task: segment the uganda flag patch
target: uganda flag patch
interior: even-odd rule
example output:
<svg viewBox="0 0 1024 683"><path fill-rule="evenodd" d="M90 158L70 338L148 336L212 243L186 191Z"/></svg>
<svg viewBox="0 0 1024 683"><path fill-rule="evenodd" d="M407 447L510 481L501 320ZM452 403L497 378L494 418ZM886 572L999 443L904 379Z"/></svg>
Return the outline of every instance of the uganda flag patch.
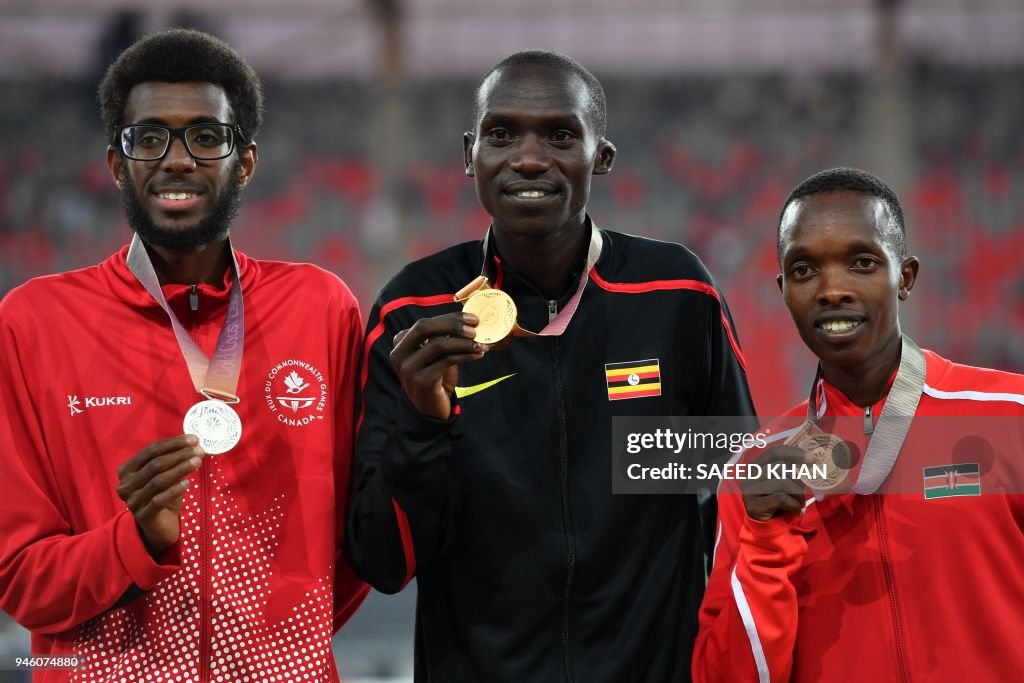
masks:
<svg viewBox="0 0 1024 683"><path fill-rule="evenodd" d="M923 468L925 499L961 496L976 496L981 495L980 479L980 469L978 463L963 463Z"/></svg>
<svg viewBox="0 0 1024 683"><path fill-rule="evenodd" d="M661 386L660 367L658 358L628 362L605 364L605 370L609 400L620 400L661 395Z"/></svg>

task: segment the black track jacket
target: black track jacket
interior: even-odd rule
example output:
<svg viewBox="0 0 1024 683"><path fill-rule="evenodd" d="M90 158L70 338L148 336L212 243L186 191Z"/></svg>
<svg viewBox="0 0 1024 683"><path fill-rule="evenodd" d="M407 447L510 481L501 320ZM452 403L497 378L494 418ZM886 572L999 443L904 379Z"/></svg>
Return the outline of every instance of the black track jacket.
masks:
<svg viewBox="0 0 1024 683"><path fill-rule="evenodd" d="M346 543L351 565L362 578L384 592L396 592L417 576L416 680L439 682L649 682L688 681L697 614L704 588L704 558L714 526L713 506L699 506L694 495L611 495L612 416L620 415L753 415L739 344L724 302L699 258L682 246L603 230L604 245L570 325L560 337L515 338L510 346L460 367L458 405L447 422L424 417L407 401L388 359L394 335L420 319L460 310L451 295L482 272L482 241L465 242L408 265L384 286L369 318L357 408L357 441ZM547 323L550 301L500 263L491 244L487 271L493 284L510 294L518 305L520 326L537 331ZM661 395L610 401L605 365L657 359Z"/></svg>

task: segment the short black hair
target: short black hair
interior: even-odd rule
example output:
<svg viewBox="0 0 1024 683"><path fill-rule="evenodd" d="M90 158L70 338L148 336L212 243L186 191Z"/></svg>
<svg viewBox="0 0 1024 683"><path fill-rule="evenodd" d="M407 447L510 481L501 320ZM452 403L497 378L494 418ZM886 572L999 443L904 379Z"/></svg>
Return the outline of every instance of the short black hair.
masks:
<svg viewBox="0 0 1024 683"><path fill-rule="evenodd" d="M512 54L494 65L479 81L474 91L473 102L472 128L475 132L481 113L480 106L480 95L482 87L492 75L506 68L531 65L552 67L567 75L574 74L582 79L587 89L590 101L589 112L592 124L599 138L603 138L606 132L607 116L606 99L603 87L595 76L577 61L561 53L548 50L527 50Z"/></svg>
<svg viewBox="0 0 1024 683"><path fill-rule="evenodd" d="M133 86L148 82L201 82L214 84L223 88L241 131L244 144L250 142L255 138L263 120L263 96L261 82L252 67L232 48L216 37L196 30L178 28L145 36L123 52L109 67L98 91L104 125L111 139L111 144L116 145L115 127L122 124L128 96Z"/></svg>
<svg viewBox="0 0 1024 683"><path fill-rule="evenodd" d="M903 210L900 202L894 191L883 181L876 176L863 170L847 167L838 167L819 172L802 181L788 196L780 213L777 229L777 252L781 264L781 227L786 211L792 202L817 193L846 190L865 194L882 200L886 205L889 216L889 224L883 236L893 250L898 260L902 261L907 255L905 226Z"/></svg>

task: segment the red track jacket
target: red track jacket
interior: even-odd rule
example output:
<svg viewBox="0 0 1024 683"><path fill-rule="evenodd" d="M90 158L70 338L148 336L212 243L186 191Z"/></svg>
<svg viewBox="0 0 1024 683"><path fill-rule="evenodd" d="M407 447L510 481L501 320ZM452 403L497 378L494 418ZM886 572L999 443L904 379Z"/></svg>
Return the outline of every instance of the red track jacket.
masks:
<svg viewBox="0 0 1024 683"><path fill-rule="evenodd" d="M899 494L831 495L817 501L809 496L802 516L777 517L763 524L748 517L734 481L723 486L719 497L720 521L714 566L700 612L700 629L693 661L694 680L736 683L743 681L993 681L1014 679L1024 673L1024 651L1019 640L1024 628L1024 497L994 491L1024 492L1024 431L1024 376L954 364L926 351L926 386L915 416L947 416L949 420L917 419L886 483L900 482ZM821 382L824 416L863 416L864 412L834 387ZM970 419L961 416L1008 416L986 422L984 438L934 439L928 448L920 448L934 431L971 429ZM927 469L959 463L960 482L940 475L938 497L926 497L925 488L935 484ZM861 453L869 437L841 433L841 437L860 440ZM789 413L798 417L806 414L806 402ZM884 400L873 406L873 415L880 415Z"/></svg>
<svg viewBox="0 0 1024 683"><path fill-rule="evenodd" d="M336 681L330 638L359 604L367 590L340 555L351 451L351 416L361 325L357 302L340 279L314 266L254 260L238 254L244 297L245 341L237 409L244 427L240 443L226 454L206 457L186 494L179 542L156 562L146 552L131 514L116 494L116 468L150 442L182 433L184 412L198 400L167 317L125 267L126 248L98 266L30 281L0 301L0 501L0 607L31 631L34 654L76 653L84 662L82 670L37 672L36 681ZM211 354L226 311L229 288L168 286L163 291L180 319L207 354Z"/></svg>

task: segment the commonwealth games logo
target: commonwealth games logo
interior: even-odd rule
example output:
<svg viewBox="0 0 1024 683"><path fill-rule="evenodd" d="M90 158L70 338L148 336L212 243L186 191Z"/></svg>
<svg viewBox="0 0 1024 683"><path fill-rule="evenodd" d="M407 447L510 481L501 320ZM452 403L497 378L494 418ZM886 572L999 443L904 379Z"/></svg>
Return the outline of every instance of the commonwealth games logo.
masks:
<svg viewBox="0 0 1024 683"><path fill-rule="evenodd" d="M305 361L290 359L277 364L268 374L264 388L266 405L276 416L278 421L289 426L304 426L316 421L324 419L328 390L324 375L313 365Z"/></svg>
<svg viewBox="0 0 1024 683"><path fill-rule="evenodd" d="M286 387L286 393L291 395L276 397L277 401L283 406L292 410L292 412L296 412L301 408L306 408L313 404L316 399L312 396L299 395L311 386L297 371L293 370L284 378L284 383Z"/></svg>

